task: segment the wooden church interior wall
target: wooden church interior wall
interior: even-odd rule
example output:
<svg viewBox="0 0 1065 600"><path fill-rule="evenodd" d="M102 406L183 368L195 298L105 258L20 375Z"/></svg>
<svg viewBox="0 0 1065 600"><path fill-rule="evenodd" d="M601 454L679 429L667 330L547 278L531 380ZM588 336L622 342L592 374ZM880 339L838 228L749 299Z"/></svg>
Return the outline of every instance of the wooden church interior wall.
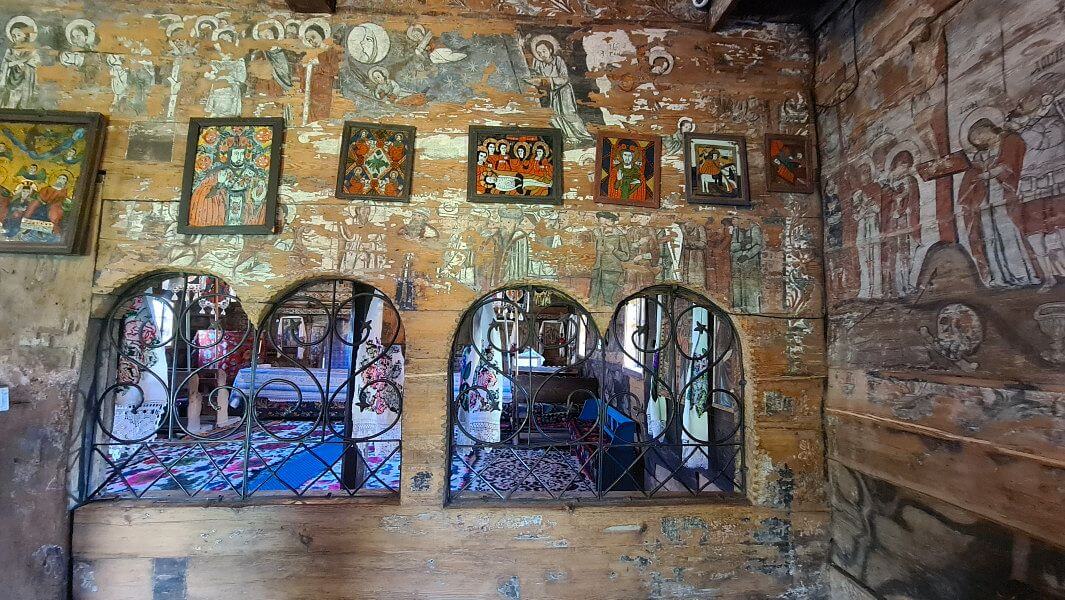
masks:
<svg viewBox="0 0 1065 600"><path fill-rule="evenodd" d="M826 422L834 538L833 565L847 574L833 579L860 597L901 593L917 597L984 597L1006 592L1061 596L1063 516L1050 508L1061 502L1065 389L1061 318L1065 302L1065 187L1065 72L1062 4L1054 1L924 1L916 2L844 2L818 32L815 83L824 197L828 376ZM887 558L894 549L924 545L939 548L935 565ZM1010 568L992 566L990 547L999 547ZM883 527L890 522L923 524L906 530Z"/></svg>
<svg viewBox="0 0 1065 600"><path fill-rule="evenodd" d="M6 447L19 462L0 465L0 478L21 483L4 494L7 519L56 524L20 533L16 542L0 550L4 563L15 565L14 595L61 594L72 571L75 598L141 597L154 586L178 580L190 598L204 597L207 584L237 590L236 574L261 581L261 595L302 591L298 570L327 554L351 552L352 540L377 539L359 560L385 560L394 546L413 557L366 580L368 595L397 579L456 590L477 550L508 547L506 560L490 561L472 592L517 596L578 595L610 585L619 594L679 595L710 587L739 595L751 590L772 594L824 589L820 569L827 546L820 412L825 365L819 195L768 193L762 144L766 132L813 135L810 43L797 25L742 25L711 35L686 1L599 2L503 2L433 0L416 9L402 2L347 6L334 16L296 15L259 3L173 5L151 1L118 6L79 2L0 7L3 22L21 31L0 40L8 64L22 59L32 78L5 83L1 100L15 108L96 110L109 116L99 195L99 232L87 257L0 257L0 299L25 311L0 327L0 369L16 408L0 421ZM338 275L357 278L391 294L402 315L409 355L401 504L397 506L251 506L234 510L205 507L89 505L74 512L74 549L66 545L68 459L79 443L71 395L81 370L90 313L99 316L118 289L148 272L205 271L229 281L252 321L259 322L271 300L300 280ZM584 303L604 329L618 300L658 282L676 282L702 293L733 316L746 353L749 505L660 505L632 508L443 510L447 344L465 307L485 292L510 281L537 281L557 287ZM189 118L232 115L287 118L277 234L261 236L182 235L175 228ZM565 191L563 205L477 205L466 202L466 129L470 125L561 126L565 131ZM410 204L351 201L334 198L340 133L345 119L417 126L413 193ZM606 128L663 136L662 209L647 211L592 202L593 134ZM691 206L685 202L680 139L689 121L700 131L746 136L752 208ZM575 103L551 102L552 83L539 76L548 68L528 47L545 40L566 68ZM596 268L595 240L613 236L627 246L624 272ZM347 585L353 572L346 566L311 584L323 598ZM25 293L31 288L57 303L30 312ZM598 556L594 566L580 567L574 556ZM610 283L593 299L592 278ZM534 568L517 573L511 558ZM441 548L467 546L451 558ZM260 563L267 547L277 558Z"/></svg>

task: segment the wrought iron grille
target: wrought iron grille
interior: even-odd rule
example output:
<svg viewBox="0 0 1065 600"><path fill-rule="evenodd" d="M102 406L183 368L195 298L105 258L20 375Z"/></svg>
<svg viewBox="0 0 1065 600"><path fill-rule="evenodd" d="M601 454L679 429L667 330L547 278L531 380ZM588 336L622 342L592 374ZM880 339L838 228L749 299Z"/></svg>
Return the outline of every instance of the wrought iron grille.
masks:
<svg viewBox="0 0 1065 600"><path fill-rule="evenodd" d="M461 319L452 348L450 398L449 500L564 500L743 494L744 490L743 443L743 374L738 337L729 317L703 296L676 286L653 286L625 299L615 312L604 337L587 311L577 302L554 289L532 285L497 290L476 302Z"/></svg>
<svg viewBox="0 0 1065 600"><path fill-rule="evenodd" d="M258 495L333 496L398 494L405 338L399 313L384 294L372 287L348 280L319 280L304 284L269 306L261 327L254 327L225 283L217 278L179 273L154 276L131 287L103 321L82 457L82 501L110 498L173 498L214 497L242 499Z"/></svg>

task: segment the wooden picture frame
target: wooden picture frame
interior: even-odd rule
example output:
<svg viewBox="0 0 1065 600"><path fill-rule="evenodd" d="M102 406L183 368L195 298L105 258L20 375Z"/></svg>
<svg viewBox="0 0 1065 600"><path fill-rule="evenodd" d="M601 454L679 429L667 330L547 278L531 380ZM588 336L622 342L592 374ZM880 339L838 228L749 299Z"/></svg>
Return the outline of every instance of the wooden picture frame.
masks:
<svg viewBox="0 0 1065 600"><path fill-rule="evenodd" d="M263 118L190 118L181 200L179 206L178 232L185 234L271 234L275 232L285 119L278 117ZM235 172L240 175L239 187L235 188L227 184ZM238 150L241 162L239 170L231 166Z"/></svg>
<svg viewBox="0 0 1065 600"><path fill-rule="evenodd" d="M563 156L562 133L559 129L549 128L470 126L468 148L467 200L478 203L508 203L561 205L563 197ZM513 156L510 151L511 145L515 146ZM546 155L539 159L540 152ZM524 150L525 156L518 155Z"/></svg>
<svg viewBox="0 0 1065 600"><path fill-rule="evenodd" d="M336 197L341 199L398 202L410 202L415 146L416 128L412 126L346 121L342 135L336 187ZM390 163L397 158L403 163L397 167ZM364 135L367 142L361 145L359 138Z"/></svg>
<svg viewBox="0 0 1065 600"><path fill-rule="evenodd" d="M0 252L69 255L84 252L95 196L95 186L100 168L107 119L98 112L3 110L0 114L0 185L6 193L0 196Z"/></svg>
<svg viewBox="0 0 1065 600"><path fill-rule="evenodd" d="M687 132L683 137L684 164L686 196L688 204L742 206L751 207L749 184L749 168L745 138L741 136Z"/></svg>
<svg viewBox="0 0 1065 600"><path fill-rule="evenodd" d="M814 167L809 138L805 136L769 133L765 134L765 161L766 183L768 192L812 194L816 186ZM787 156L780 155L783 151ZM777 164L778 159L783 162Z"/></svg>
<svg viewBox="0 0 1065 600"><path fill-rule="evenodd" d="M596 156L593 194L594 202L644 208L659 208L661 203L661 166L662 146L660 136L608 131L599 133L596 140ZM631 161L626 169L636 177L618 179L619 168L626 162L626 151L632 151Z"/></svg>

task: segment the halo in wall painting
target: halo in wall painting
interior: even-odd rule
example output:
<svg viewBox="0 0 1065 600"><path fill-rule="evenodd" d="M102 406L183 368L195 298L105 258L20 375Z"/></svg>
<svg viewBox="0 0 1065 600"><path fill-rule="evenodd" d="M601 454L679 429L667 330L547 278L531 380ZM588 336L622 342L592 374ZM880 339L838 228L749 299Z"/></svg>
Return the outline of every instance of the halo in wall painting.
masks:
<svg viewBox="0 0 1065 600"><path fill-rule="evenodd" d="M657 209L660 205L660 170L661 140L659 136L604 132L599 134L597 141L596 158L597 171L595 180L594 197L595 202Z"/></svg>
<svg viewBox="0 0 1065 600"><path fill-rule="evenodd" d="M271 234L275 228L277 201L284 127L283 118L244 118L190 119L182 196L179 211L178 232L189 234Z"/></svg>
<svg viewBox="0 0 1065 600"><path fill-rule="evenodd" d="M807 137L802 136L778 134L766 134L765 139L767 190L771 192L798 193L809 194L814 192L815 182L813 178L812 158Z"/></svg>
<svg viewBox="0 0 1065 600"><path fill-rule="evenodd" d="M552 128L531 128L471 126L469 132L469 159L467 197L472 202L501 202L551 204L561 204L563 188L562 173L562 135L560 130Z"/></svg>
<svg viewBox="0 0 1065 600"><path fill-rule="evenodd" d="M88 227L104 135L105 119L98 113L17 111L0 111L0 252L56 254L72 254L82 250L85 231Z"/></svg>
<svg viewBox="0 0 1065 600"><path fill-rule="evenodd" d="M689 133L684 134L685 162L685 177L688 202L694 204L717 204L739 206L750 206L748 165L745 139L741 136Z"/></svg>
<svg viewBox="0 0 1065 600"><path fill-rule="evenodd" d="M415 127L353 122L346 122L343 133L336 191L337 198L360 200L409 201L413 171Z"/></svg>

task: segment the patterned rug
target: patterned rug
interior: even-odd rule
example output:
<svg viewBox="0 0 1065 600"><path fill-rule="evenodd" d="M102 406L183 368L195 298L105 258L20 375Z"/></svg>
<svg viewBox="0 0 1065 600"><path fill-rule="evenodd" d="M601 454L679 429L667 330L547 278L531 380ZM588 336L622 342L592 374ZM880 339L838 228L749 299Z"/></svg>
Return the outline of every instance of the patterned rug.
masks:
<svg viewBox="0 0 1065 600"><path fill-rule="evenodd" d="M124 446L117 458L110 458L121 470L121 477L109 470L113 477L95 497L150 497L156 493L170 496L174 492L196 495L239 494L245 478L244 446L240 440L187 443L148 442ZM344 443L330 432L312 429L312 422L283 421L266 423L270 432L280 440L261 429L253 431L247 463L248 494L313 494L346 493L339 480ZM398 491L400 475L400 452L391 455L373 456L373 445L369 443L365 483L359 491ZM306 438L293 440L308 433Z"/></svg>
<svg viewBox="0 0 1065 600"><path fill-rule="evenodd" d="M580 465L569 447L534 449L507 446L496 448L477 448L464 457L465 461L453 455L451 469L451 487L454 498L465 495L497 497L493 487L500 495L516 498L525 496L542 497L546 494L558 497L586 496L594 493L594 485L580 469Z"/></svg>

